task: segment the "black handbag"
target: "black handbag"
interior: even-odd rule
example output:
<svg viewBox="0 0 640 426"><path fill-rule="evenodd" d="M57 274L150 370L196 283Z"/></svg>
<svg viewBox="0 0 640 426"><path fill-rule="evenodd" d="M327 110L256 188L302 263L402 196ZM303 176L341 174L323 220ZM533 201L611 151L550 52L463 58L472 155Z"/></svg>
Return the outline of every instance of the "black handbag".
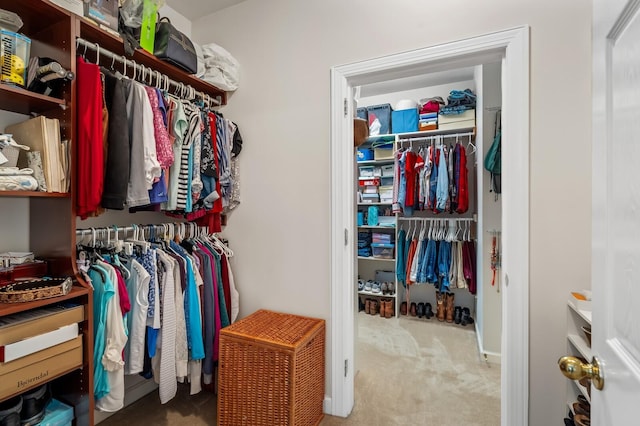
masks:
<svg viewBox="0 0 640 426"><path fill-rule="evenodd" d="M169 62L191 74L195 74L197 70L197 57L195 49L190 39L173 26L168 18L164 17L157 23L154 45L154 55L160 59Z"/></svg>

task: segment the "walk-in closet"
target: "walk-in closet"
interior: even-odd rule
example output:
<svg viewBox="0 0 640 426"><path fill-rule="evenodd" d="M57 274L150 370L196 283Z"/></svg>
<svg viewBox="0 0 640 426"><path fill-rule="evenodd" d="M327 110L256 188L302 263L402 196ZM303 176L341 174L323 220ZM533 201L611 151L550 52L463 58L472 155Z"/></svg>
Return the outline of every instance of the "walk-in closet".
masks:
<svg viewBox="0 0 640 426"><path fill-rule="evenodd" d="M446 375L454 377L449 386L459 384L461 395L464 385L456 380L465 372L472 381L485 383L488 400L482 402L499 420L500 378L501 300L499 279L501 220L500 175L485 168L485 158L496 155L501 123L501 64L491 63L361 86L355 90L356 114L368 126L369 136L357 146L354 161L357 179L356 221L357 225L357 293L356 392L375 392L360 384L372 373L386 378L384 370L398 368L406 360L412 360L405 368L414 368L417 376L424 378L422 369L430 363L437 364L439 356L448 360L429 383L425 385L425 394L435 399L440 380L447 380ZM398 361L393 366L381 367L378 359L391 353ZM487 366L487 376L481 371L474 377L474 365Z"/></svg>

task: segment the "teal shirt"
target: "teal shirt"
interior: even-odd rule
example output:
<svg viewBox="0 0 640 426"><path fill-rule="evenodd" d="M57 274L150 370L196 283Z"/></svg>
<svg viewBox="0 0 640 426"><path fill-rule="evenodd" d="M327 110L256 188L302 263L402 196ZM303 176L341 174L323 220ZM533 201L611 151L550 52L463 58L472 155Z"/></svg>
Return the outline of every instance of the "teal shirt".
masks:
<svg viewBox="0 0 640 426"><path fill-rule="evenodd" d="M93 265L88 272L94 288L93 304L94 320L94 348L93 352L94 370L94 398L97 400L110 393L110 388L107 372L102 364L102 360L106 344L105 328L106 330L107 302L114 296L115 292L114 284L109 278L108 272L103 268L98 265Z"/></svg>

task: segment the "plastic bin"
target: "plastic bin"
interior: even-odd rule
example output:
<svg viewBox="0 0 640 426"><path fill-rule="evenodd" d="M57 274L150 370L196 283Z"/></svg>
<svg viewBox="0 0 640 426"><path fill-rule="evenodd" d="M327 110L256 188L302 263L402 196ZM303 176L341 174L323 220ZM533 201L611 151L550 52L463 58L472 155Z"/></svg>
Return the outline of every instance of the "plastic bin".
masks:
<svg viewBox="0 0 640 426"><path fill-rule="evenodd" d="M377 258L390 259L394 259L395 244L376 243L372 243L371 245L373 253L373 257Z"/></svg>
<svg viewBox="0 0 640 426"><path fill-rule="evenodd" d="M358 148L357 151L357 162L368 161L373 160L374 156L373 150L369 148Z"/></svg>
<svg viewBox="0 0 640 426"><path fill-rule="evenodd" d="M45 416L38 426L70 426L74 417L74 412L73 408L53 398L46 407Z"/></svg>
<svg viewBox="0 0 640 426"><path fill-rule="evenodd" d="M18 86L25 87L27 76L27 67L30 57L30 51L31 39L21 34L5 30L0 30L0 81Z"/></svg>

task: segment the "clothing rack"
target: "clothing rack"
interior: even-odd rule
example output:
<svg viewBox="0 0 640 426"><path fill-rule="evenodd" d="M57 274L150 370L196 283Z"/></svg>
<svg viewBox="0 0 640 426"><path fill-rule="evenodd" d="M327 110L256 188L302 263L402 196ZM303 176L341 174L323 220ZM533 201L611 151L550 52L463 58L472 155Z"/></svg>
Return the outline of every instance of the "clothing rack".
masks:
<svg viewBox="0 0 640 426"><path fill-rule="evenodd" d="M447 139L454 138L459 138L463 137L468 138L475 136L475 132L466 132L462 133L440 134L426 136L403 138L399 138L397 142L404 143L408 143L424 141L428 141L449 138Z"/></svg>
<svg viewBox="0 0 640 426"><path fill-rule="evenodd" d="M194 99L198 97L209 106L219 106L223 103L220 95L213 98L206 94L195 90L192 86L176 81L161 73L127 58L116 54L104 48L100 47L98 43L93 43L81 38L76 38L76 47L82 46L85 48L84 53L88 47L96 53L96 63L100 63L101 55L111 60L112 66L116 61L123 65L123 74L127 77L127 65L133 69L133 74L132 78L145 84L151 85L155 78L155 86L168 92L173 88L175 89L174 94L186 99Z"/></svg>
<svg viewBox="0 0 640 426"><path fill-rule="evenodd" d="M447 221L470 222L477 222L477 218L475 214L474 217L470 218L466 217L403 217L399 216L397 220L408 221L439 221L443 220Z"/></svg>
<svg viewBox="0 0 640 426"><path fill-rule="evenodd" d="M193 236L207 234L207 226L198 226L189 222L187 223L181 222L179 223L165 223L141 225L121 226L114 225L107 227L102 227L79 229L76 230L76 236L82 237L91 233L93 238L102 240L111 238L111 233L116 238L121 235L125 239L128 233L143 232L143 235L147 235L156 234L165 237L173 238L176 234Z"/></svg>

